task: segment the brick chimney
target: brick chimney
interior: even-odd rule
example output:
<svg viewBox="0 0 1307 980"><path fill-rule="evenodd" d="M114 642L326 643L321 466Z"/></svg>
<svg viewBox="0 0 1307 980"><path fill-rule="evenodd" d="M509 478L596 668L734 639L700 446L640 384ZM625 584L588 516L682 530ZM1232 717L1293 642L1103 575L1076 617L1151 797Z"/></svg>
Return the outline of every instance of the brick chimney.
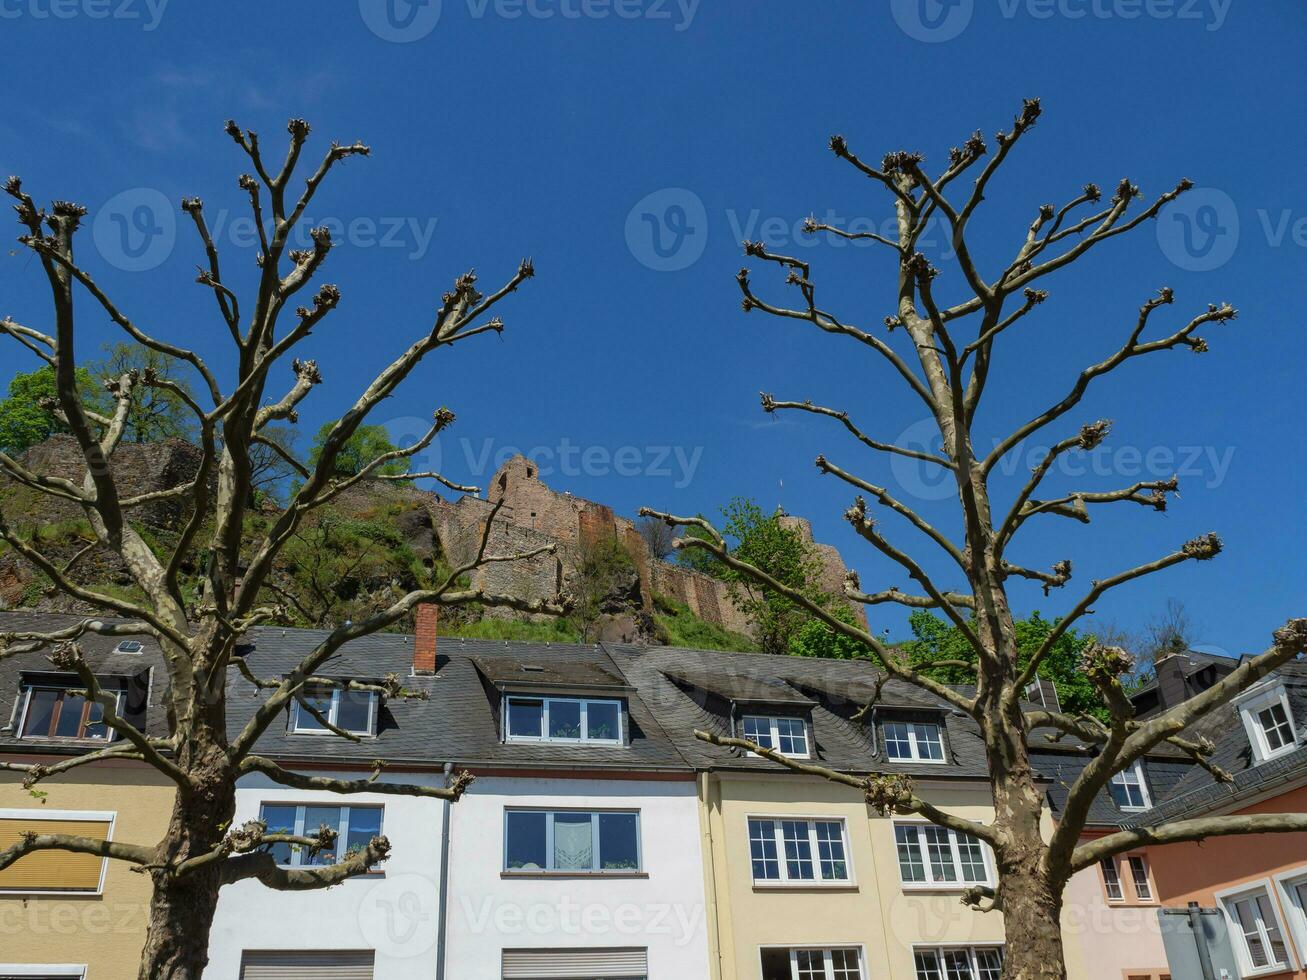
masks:
<svg viewBox="0 0 1307 980"><path fill-rule="evenodd" d="M438 603L424 603L414 607L415 629L412 667L414 675L434 675L436 671L437 649Z"/></svg>

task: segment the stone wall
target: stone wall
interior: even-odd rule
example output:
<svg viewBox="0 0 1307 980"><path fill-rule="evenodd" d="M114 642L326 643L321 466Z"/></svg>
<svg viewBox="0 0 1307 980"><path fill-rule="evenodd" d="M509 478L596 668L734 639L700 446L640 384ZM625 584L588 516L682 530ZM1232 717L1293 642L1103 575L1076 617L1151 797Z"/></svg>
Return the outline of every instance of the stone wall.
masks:
<svg viewBox="0 0 1307 980"><path fill-rule="evenodd" d="M464 497L455 502L439 501L433 505L433 522L445 554L452 563L469 560L475 553L495 503L503 502L486 553L503 554L528 550L553 542L557 554L541 556L525 562L497 563L479 569L472 577L475 587L535 599L552 598L578 568L583 546L614 536L624 544L634 561L640 577L643 610L651 611L654 596L664 596L686 605L698 618L738 633L750 633L750 623L731 601L726 584L712 577L651 556L633 521L617 514L608 506L554 490L540 480L536 464L521 455L508 460L495 474L487 490L487 499ZM847 569L835 547L814 543L822 562L822 588L839 595ZM802 518L786 516L785 521L812 543L812 525Z"/></svg>

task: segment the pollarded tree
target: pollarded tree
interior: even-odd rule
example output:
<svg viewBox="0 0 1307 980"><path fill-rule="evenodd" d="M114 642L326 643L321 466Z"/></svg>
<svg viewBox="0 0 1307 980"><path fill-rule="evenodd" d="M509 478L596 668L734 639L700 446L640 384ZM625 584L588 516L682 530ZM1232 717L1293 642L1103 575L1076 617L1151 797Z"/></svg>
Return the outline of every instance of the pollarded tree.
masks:
<svg viewBox="0 0 1307 980"><path fill-rule="evenodd" d="M390 844L381 836L340 864L292 869L278 867L270 847L289 842L314 850L333 846L329 831L301 839L272 833L257 820L232 829L237 778L256 772L284 785L348 793L368 791L459 799L468 779L460 775L449 789L309 776L286 770L256 752L256 742L294 701L342 738L302 697L306 684L347 687L409 697L396 680L373 686L315 676L343 645L397 623L421 603L452 605L473 602L537 612L565 612L561 603L522 600L459 585L479 565L530 557L550 548L517 555L487 554L490 520L476 555L433 587L409 592L369 619L336 628L285 677L257 678L234 652L241 634L278 614L266 590L280 554L308 516L360 481L422 452L455 417L442 407L421 440L341 472L337 459L380 404L434 351L504 327L491 310L534 273L528 260L494 293L482 295L471 272L459 276L410 345L369 383L319 443L309 465L263 434L275 423L294 420L298 406L322 380L315 361L288 358L336 309L342 295L335 285L320 284L307 306L294 304L323 268L333 244L326 228L312 229L310 250L289 250L287 244L323 181L340 162L369 154L365 144L332 144L296 192L292 184L310 129L303 120L291 120L287 155L278 167L265 157L256 134L229 122L225 128L255 172L239 177L259 233L254 287L247 303L225 275L198 197L180 202L195 227L204 256L198 283L212 294L232 347L229 388L197 353L156 337L120 308L74 257L74 242L86 209L62 200L40 209L16 177L5 183L25 232L18 240L36 255L53 297L49 332L5 318L0 330L51 366L56 380L55 411L80 448L86 472L81 481L34 472L10 455L0 452L0 472L13 482L78 506L94 530L95 546L121 558L142 598L129 600L83 587L0 517L0 537L64 593L115 616L114 623L89 619L57 632L0 634L0 657L49 650L56 667L77 674L87 697L103 705L104 723L119 736L108 748L48 765L2 764L23 773L27 786L76 767L123 759L146 762L176 783L175 801L166 835L152 846L63 835L28 835L0 854L0 869L35 851L54 849L101 855L138 866L154 886L140 977L197 980L207 961L208 939L219 891L227 883L254 878L275 889L318 889L368 871L387 856ZM136 497L122 493L110 464L141 391L165 391L193 413L203 459L193 481ZM166 658L168 737L149 737L125 723L81 655L77 641L86 634L154 636ZM75 300L89 299L94 318L106 315L135 343L193 368L200 395L155 372L126 371L109 385L112 409L98 412L84 402L75 354ZM278 453L300 475L300 485L252 547L242 547L258 449ZM170 554L155 553L133 524L134 509L162 498L189 498L195 505ZM239 670L267 696L240 732L228 733L226 687L232 670ZM210 556L198 583L185 581L187 558L200 546ZM294 376L289 387L265 399L274 367ZM466 492L435 473L409 473Z"/></svg>
<svg viewBox="0 0 1307 980"><path fill-rule="evenodd" d="M1176 480L1142 481L1118 490L1039 496L1040 486L1060 456L1097 447L1108 436L1108 422L1090 421L1062 436L1005 505L991 497L996 466L1025 439L1072 414L1094 381L1134 360L1169 350L1207 351L1198 329L1232 320L1237 312L1229 304L1211 305L1180 326L1157 331L1153 321L1174 302L1169 287L1144 303L1120 345L1076 376L1065 396L980 452L973 425L995 360L1012 331L1047 298L1040 282L1110 240L1138 228L1191 187L1189 180L1139 207L1140 188L1123 180L1106 201L1092 183L1062 207L1044 205L1022 231L1016 252L997 273L983 271L968 246L968 229L992 179L1041 114L1038 101L1027 101L991 156L979 132L950 152L947 166L931 176L918 152L892 152L876 167L856 156L841 135L830 140L833 153L891 195L897 234L854 233L808 220L807 231L878 242L896 254L897 268L885 337L854 325L819 305L809 263L746 242L746 255L779 268L798 300L789 306L755 294L748 268L738 274L744 309L803 323L854 342L883 360L927 409L943 447L936 453L881 441L867 434L845 410L763 396L763 410L807 412L835 419L871 450L938 468L956 487L960 533L951 538L892 493L819 455L816 466L860 492L845 516L859 536L902 569L921 591L912 595L895 587L867 594L852 575L845 588L849 598L871 606L887 603L939 610L967 639L977 659L974 693L962 693L884 644L874 633L849 622L731 553L723 537L704 519L641 511L701 532L678 538L678 547L703 549L729 568L794 600L839 633L865 644L886 673L918 686L977 721L984 738L994 810L992 822L980 826L931 805L902 775L872 774L863 779L793 760L743 740L697 732L703 740L734 746L853 787L880 813L911 813L987 841L995 854L1000 881L994 891L972 890L965 899L976 906L1002 908L1007 935L1005 977L1027 980L1065 977L1059 918L1065 885L1075 872L1130 848L1224 835L1307 830L1306 814L1203 817L1115 832L1082 844L1091 802L1117 772L1165 742L1189 754L1196 763L1212 769L1210 742L1186 737L1185 729L1307 648L1307 619L1294 619L1275 632L1272 645L1208 690L1152 718L1137 719L1120 681L1132 665L1122 649L1093 645L1082 665L1111 712L1108 720L1023 707L1023 692L1060 640L1111 589L1181 563L1213 559L1221 548L1215 534L1201 535L1154 561L1096 580L1030 655L1022 656L1007 591L1014 576L1057 589L1072 578L1069 561L1044 570L1023 566L1011 557L1017 533L1046 516L1089 522L1091 510L1119 501L1163 511ZM1072 786L1051 841L1040 835L1044 796L1030 757L1031 734L1039 730L1088 742L1095 752ZM906 521L942 552L956 585L939 584L906 550L891 542L869 512L867 498ZM934 267L917 248L929 221L947 221L965 294L949 305L939 297ZM970 188L957 193L963 175L973 175Z"/></svg>

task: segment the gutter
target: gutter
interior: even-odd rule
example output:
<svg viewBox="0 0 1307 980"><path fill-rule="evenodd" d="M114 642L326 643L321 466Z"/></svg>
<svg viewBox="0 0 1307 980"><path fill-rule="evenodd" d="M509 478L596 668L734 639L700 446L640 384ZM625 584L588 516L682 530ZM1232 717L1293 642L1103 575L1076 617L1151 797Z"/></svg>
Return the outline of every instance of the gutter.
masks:
<svg viewBox="0 0 1307 980"><path fill-rule="evenodd" d="M718 891L715 847L712 827L714 790L716 786L717 775L707 771L699 773L698 784L703 824L702 831L702 845L705 855L706 891L705 896L708 907L704 918L709 932L711 980L723 980L723 945L721 931L721 919L717 898Z"/></svg>
<svg viewBox="0 0 1307 980"><path fill-rule="evenodd" d="M438 890L436 980L445 980L446 973L448 900L449 896L449 859L451 839L451 802L444 799L443 805L441 843L440 870ZM448 762L444 766L444 787L448 789L454 765Z"/></svg>

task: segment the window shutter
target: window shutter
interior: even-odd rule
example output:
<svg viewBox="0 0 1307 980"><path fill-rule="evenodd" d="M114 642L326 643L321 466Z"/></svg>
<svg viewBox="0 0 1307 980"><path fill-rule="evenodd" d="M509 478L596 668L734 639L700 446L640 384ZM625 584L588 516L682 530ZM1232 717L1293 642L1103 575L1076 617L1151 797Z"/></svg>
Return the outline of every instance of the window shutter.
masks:
<svg viewBox="0 0 1307 980"><path fill-rule="evenodd" d="M80 891L95 892L99 890L104 857L57 850L46 850L28 854L0 873L0 889L27 892L50 891ZM38 819L0 819L0 852L17 843L24 832L74 835L102 841L108 838L110 823L105 821Z"/></svg>
<svg viewBox="0 0 1307 980"><path fill-rule="evenodd" d="M240 980L372 980L374 973L374 951L246 951L242 957Z"/></svg>
<svg viewBox="0 0 1307 980"><path fill-rule="evenodd" d="M610 977L614 978L643 977L647 975L647 951L643 948L617 948L613 949L567 949L503 950L503 980L541 980L545 978Z"/></svg>

